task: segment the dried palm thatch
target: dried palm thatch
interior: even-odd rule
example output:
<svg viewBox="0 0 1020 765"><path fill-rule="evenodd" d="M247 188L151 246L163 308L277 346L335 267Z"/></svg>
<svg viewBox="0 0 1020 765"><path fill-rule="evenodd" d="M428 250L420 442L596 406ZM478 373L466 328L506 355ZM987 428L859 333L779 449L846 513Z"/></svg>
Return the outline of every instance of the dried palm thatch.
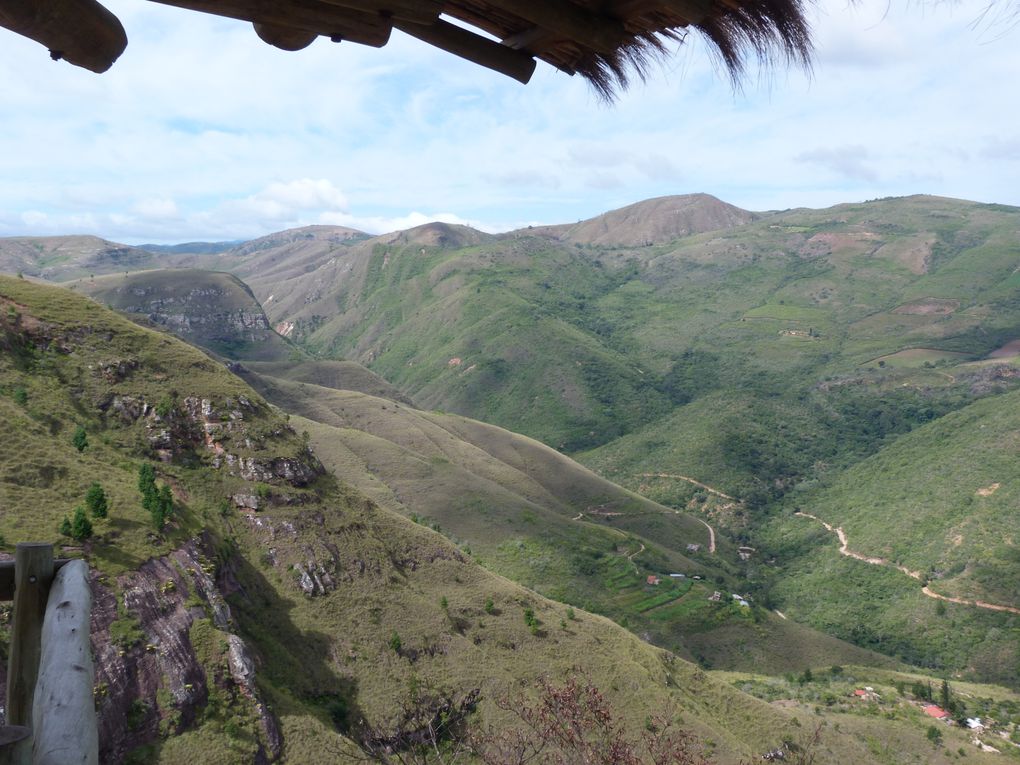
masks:
<svg viewBox="0 0 1020 765"><path fill-rule="evenodd" d="M481 65L527 83L538 59L570 74L581 74L608 100L635 75L643 79L651 63L668 55L693 29L708 39L736 82L744 74L749 57L763 64L809 64L811 46L803 0L152 0L161 3L252 22L260 39L285 50L299 50L321 36L379 47L386 44L394 28ZM109 68L126 47L126 35L118 20L95 0L0 0L0 25L45 44L53 56L100 73Z"/></svg>

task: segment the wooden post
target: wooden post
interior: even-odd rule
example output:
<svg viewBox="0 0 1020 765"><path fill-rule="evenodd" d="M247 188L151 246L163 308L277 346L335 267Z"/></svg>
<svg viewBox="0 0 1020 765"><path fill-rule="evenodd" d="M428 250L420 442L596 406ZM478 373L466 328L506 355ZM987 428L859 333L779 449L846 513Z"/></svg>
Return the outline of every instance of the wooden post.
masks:
<svg viewBox="0 0 1020 765"><path fill-rule="evenodd" d="M43 622L41 660L33 707L34 765L98 765L98 727L93 694L94 678L90 644L91 595L88 566L83 560L74 560L62 568L53 580Z"/></svg>
<svg viewBox="0 0 1020 765"><path fill-rule="evenodd" d="M30 725L33 699L38 673L41 649L42 625L54 569L53 548L52 544L34 543L20 543L16 545L15 563L14 619L10 640L7 696L7 725Z"/></svg>
<svg viewBox="0 0 1020 765"><path fill-rule="evenodd" d="M29 765L31 761L31 749L32 741L30 728L22 726L2 726L0 730L0 765Z"/></svg>
<svg viewBox="0 0 1020 765"><path fill-rule="evenodd" d="M43 44L50 50L53 59L64 59L73 64L98 73L108 70L127 46L127 38L123 26L111 12L94 0L0 0L0 25Z"/></svg>

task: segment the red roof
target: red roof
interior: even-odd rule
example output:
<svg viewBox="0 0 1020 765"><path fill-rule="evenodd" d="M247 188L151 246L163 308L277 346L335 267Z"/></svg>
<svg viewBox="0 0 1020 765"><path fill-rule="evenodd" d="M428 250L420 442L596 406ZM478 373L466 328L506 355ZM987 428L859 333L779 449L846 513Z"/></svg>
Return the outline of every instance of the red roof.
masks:
<svg viewBox="0 0 1020 765"><path fill-rule="evenodd" d="M867 691L866 691L862 689L857 689L853 691L854 695L859 697L863 697L867 695Z"/></svg>
<svg viewBox="0 0 1020 765"><path fill-rule="evenodd" d="M648 575L646 580L648 584L658 584L660 580L657 576L653 575Z"/></svg>
<svg viewBox="0 0 1020 765"><path fill-rule="evenodd" d="M923 711L928 715L937 719L941 719L949 716L949 713L936 705L932 704L924 706Z"/></svg>

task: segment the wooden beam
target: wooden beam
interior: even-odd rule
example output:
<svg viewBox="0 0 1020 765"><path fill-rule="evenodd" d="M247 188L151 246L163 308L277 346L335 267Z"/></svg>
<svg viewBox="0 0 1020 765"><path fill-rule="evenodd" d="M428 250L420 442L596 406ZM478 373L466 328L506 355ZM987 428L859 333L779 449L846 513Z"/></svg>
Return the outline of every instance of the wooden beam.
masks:
<svg viewBox="0 0 1020 765"><path fill-rule="evenodd" d="M26 726L2 726L0 730L0 765L30 765L32 753L32 730Z"/></svg>
<svg viewBox="0 0 1020 765"><path fill-rule="evenodd" d="M320 35L316 32L277 25L264 24L257 22L253 22L254 29L259 38L267 43L283 50L292 52L301 50L307 47Z"/></svg>
<svg viewBox="0 0 1020 765"><path fill-rule="evenodd" d="M536 67L536 62L531 56L521 51L515 50L458 26L440 20L430 25L420 25L394 20L394 26L407 34L467 60L506 75L524 84L529 81Z"/></svg>
<svg viewBox="0 0 1020 765"><path fill-rule="evenodd" d="M603 54L610 54L616 51L628 37L626 30L619 19L590 12L568 0L492 0L492 4L534 24Z"/></svg>
<svg viewBox="0 0 1020 765"><path fill-rule="evenodd" d="M93 693L94 675L90 643L91 596L88 565L82 560L74 560L60 570L51 586L42 629L40 666L33 707L34 765L98 765L98 726Z"/></svg>
<svg viewBox="0 0 1020 765"><path fill-rule="evenodd" d="M30 725L33 699L39 667L42 626L50 585L53 579L53 548L52 544L32 543L20 543L16 545L15 566L14 617L10 640L6 711L8 725Z"/></svg>
<svg viewBox="0 0 1020 765"><path fill-rule="evenodd" d="M107 71L124 51L128 41L123 26L111 12L94 0L0 0L0 25L47 46L54 61L62 59L74 65L99 73Z"/></svg>
<svg viewBox="0 0 1020 765"><path fill-rule="evenodd" d="M16 560L9 560L7 561L0 561L0 601L9 601L14 598L15 586L15 574ZM57 559L53 561L54 573L58 571L72 559Z"/></svg>
<svg viewBox="0 0 1020 765"><path fill-rule="evenodd" d="M318 0L238 0L151 0L163 4L256 23L291 27L375 47L382 47L388 42L392 28L390 20L378 14L365 13Z"/></svg>
<svg viewBox="0 0 1020 765"><path fill-rule="evenodd" d="M327 3L366 13L381 15L385 17L423 24L430 24L437 20L443 11L443 3L438 0L321 0Z"/></svg>

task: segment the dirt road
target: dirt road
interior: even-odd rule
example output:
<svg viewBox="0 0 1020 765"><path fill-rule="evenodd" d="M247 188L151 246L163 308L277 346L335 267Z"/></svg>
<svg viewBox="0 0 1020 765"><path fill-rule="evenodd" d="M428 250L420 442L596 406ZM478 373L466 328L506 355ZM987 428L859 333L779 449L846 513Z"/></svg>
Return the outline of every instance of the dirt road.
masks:
<svg viewBox="0 0 1020 765"><path fill-rule="evenodd" d="M849 550L847 535L841 527L835 527L814 515L798 511L795 515L812 519L822 524L827 530L836 534L840 543L839 553L843 555L874 565L891 566L918 581L922 581L922 573L894 564L884 558L868 556ZM931 590L926 584L922 589L922 593L927 596L942 601L985 609L1016 614L1020 614L1020 608L1009 606L993 604L978 600L974 601L942 595Z"/></svg>

